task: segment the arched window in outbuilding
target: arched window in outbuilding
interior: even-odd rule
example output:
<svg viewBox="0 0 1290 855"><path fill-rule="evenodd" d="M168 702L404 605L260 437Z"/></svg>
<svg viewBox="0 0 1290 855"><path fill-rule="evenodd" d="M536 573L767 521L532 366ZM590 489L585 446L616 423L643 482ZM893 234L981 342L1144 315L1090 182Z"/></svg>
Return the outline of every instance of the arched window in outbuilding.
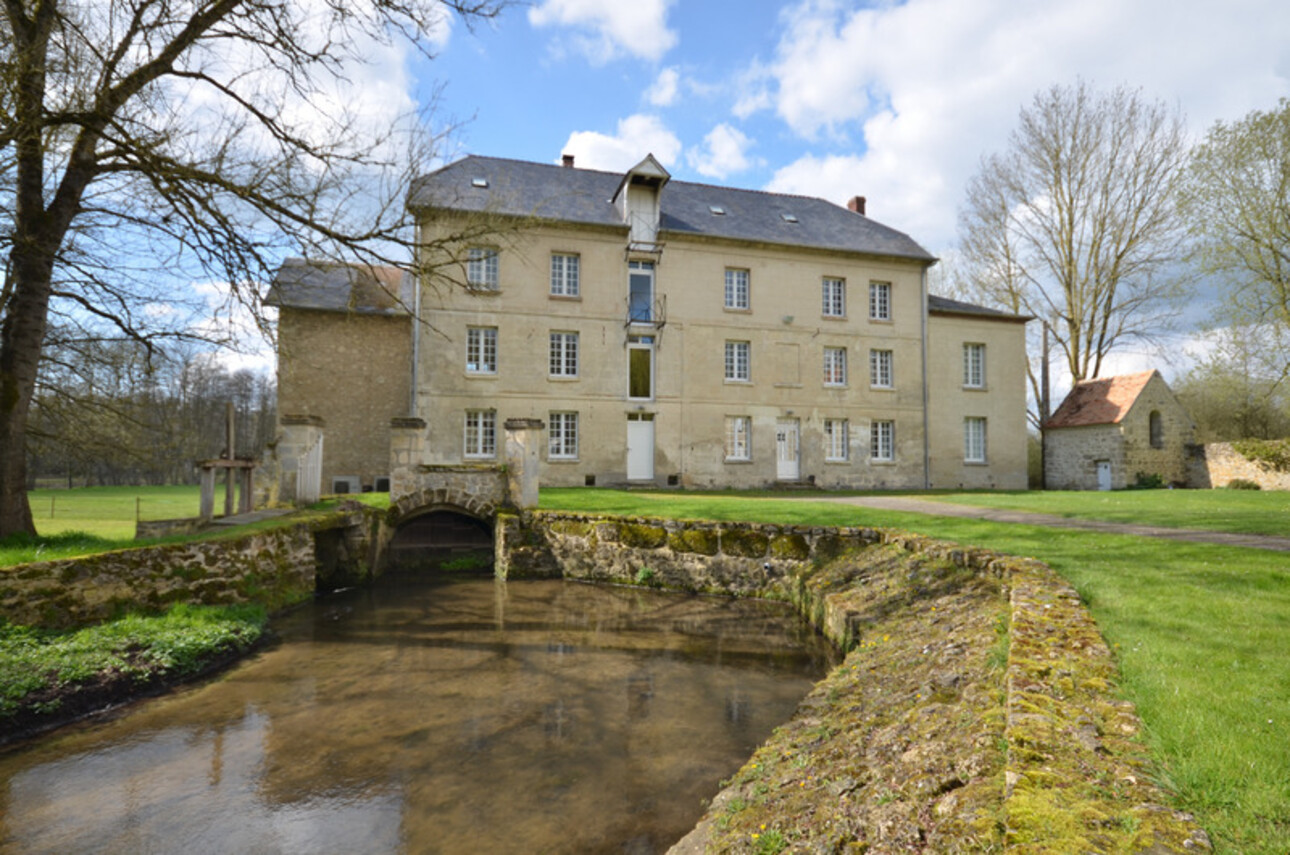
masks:
<svg viewBox="0 0 1290 855"><path fill-rule="evenodd" d="M1149 435L1151 448L1163 448L1164 444L1162 416L1159 411L1151 411L1149 418Z"/></svg>

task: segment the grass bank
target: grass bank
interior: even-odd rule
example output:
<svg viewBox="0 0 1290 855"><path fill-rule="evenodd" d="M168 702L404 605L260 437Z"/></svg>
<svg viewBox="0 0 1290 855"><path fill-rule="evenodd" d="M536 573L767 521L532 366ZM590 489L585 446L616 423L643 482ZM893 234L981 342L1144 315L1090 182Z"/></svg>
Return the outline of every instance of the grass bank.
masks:
<svg viewBox="0 0 1290 855"><path fill-rule="evenodd" d="M1177 805L1194 813L1214 838L1219 852L1283 855L1290 830L1290 658L1284 627L1290 626L1290 560L1282 553L867 509L839 504L722 494L644 493L588 489L542 491L542 508L649 516L820 525L865 525L901 528L937 538L1042 559L1072 583L1084 599L1117 657L1124 695L1137 705L1163 784L1177 795ZM1138 507L1136 521L1156 525L1169 512L1155 491L1116 494ZM1237 517L1248 494L1215 490L1208 504L1215 518Z"/></svg>
<svg viewBox="0 0 1290 855"><path fill-rule="evenodd" d="M247 650L261 638L267 620L264 608L256 606L192 606L180 604L159 616L134 615L69 632L52 632L0 623L0 743L194 676L224 664Z"/></svg>

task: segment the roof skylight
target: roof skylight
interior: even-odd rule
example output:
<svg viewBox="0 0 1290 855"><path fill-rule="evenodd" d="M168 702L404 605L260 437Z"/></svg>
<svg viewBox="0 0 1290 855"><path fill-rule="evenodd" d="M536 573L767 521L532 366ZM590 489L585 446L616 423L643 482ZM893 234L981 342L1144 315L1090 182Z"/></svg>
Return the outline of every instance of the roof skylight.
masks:
<svg viewBox="0 0 1290 855"><path fill-rule="evenodd" d="M472 186L479 188L485 188L489 187L489 182L487 178L481 177L472 178Z"/></svg>
<svg viewBox="0 0 1290 855"><path fill-rule="evenodd" d="M710 212L714 215L724 215L727 213L725 208L719 205L710 205L709 208Z"/></svg>
<svg viewBox="0 0 1290 855"><path fill-rule="evenodd" d="M798 223L799 221L796 215L791 213L781 213L781 218L787 223Z"/></svg>

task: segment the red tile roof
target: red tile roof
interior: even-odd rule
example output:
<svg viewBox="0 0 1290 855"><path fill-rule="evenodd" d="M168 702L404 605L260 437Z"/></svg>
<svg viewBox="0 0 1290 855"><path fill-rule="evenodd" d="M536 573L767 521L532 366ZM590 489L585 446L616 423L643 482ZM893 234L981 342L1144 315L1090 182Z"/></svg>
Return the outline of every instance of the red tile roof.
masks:
<svg viewBox="0 0 1290 855"><path fill-rule="evenodd" d="M1077 383L1057 410L1045 424L1045 428L1060 428L1120 423L1147 384L1157 372L1152 370L1129 375L1122 375Z"/></svg>

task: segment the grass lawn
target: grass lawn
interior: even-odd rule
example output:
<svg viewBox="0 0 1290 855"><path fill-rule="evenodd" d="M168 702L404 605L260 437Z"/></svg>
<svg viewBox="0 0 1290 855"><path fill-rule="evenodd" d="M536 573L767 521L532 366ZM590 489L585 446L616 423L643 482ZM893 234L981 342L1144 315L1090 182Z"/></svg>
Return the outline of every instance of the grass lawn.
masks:
<svg viewBox="0 0 1290 855"><path fill-rule="evenodd" d="M200 489L197 485L186 486L138 487L100 487L65 489L40 489L29 492L28 499L38 533L43 536L54 535L75 531L112 540L133 539L136 518L147 520L173 519L198 516L200 506ZM216 513L222 513L224 492L223 484L216 486L215 501Z"/></svg>
<svg viewBox="0 0 1290 855"><path fill-rule="evenodd" d="M1078 588L1119 660L1123 695L1136 703L1165 784L1177 794L1177 806L1194 812L1213 837L1220 852L1284 855L1290 835L1290 569L1290 555L1265 551L874 510L851 506L725 494L643 493L590 489L543 489L542 508L651 516L826 525L868 525L900 528L939 538L1043 559ZM1136 491L1114 494L1142 522L1163 524L1162 518L1183 518L1165 502L1178 491ZM1276 506L1285 499L1277 494L1210 492L1215 519L1236 517L1250 496Z"/></svg>
<svg viewBox="0 0 1290 855"><path fill-rule="evenodd" d="M1196 490L1133 490L1104 492L1051 491L1047 492L980 492L924 495L919 497L959 504L1002 509L1032 511L1066 517L1248 534L1290 536L1290 491Z"/></svg>

